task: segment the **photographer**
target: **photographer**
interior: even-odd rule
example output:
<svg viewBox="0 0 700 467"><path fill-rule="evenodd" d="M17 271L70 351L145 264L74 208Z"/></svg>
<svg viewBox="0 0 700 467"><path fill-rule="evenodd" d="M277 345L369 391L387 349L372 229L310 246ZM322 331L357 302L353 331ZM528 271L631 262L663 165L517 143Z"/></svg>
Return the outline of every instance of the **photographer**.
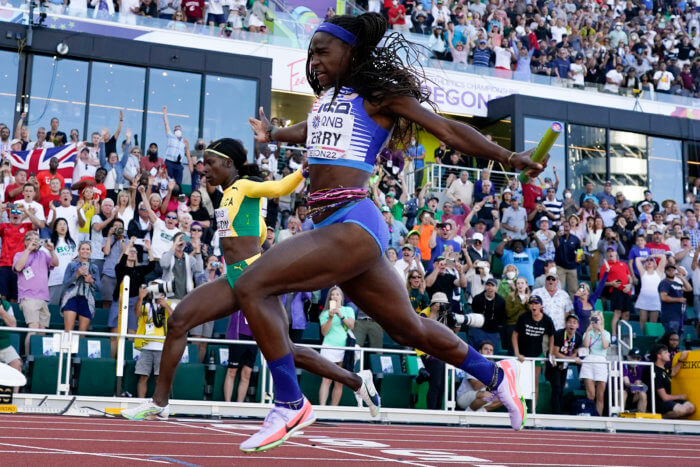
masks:
<svg viewBox="0 0 700 467"><path fill-rule="evenodd" d="M608 376L607 355L607 350L610 344L611 336L609 332L604 329L604 322L602 313L598 311L592 314L589 326L584 334L583 341L583 349L579 351L579 355L585 357L581 367L580 375L580 379L584 381L586 393L588 399L595 402L598 415L602 416L604 408L604 399Z"/></svg>
<svg viewBox="0 0 700 467"><path fill-rule="evenodd" d="M79 322L79 331L87 331L95 312L95 294L101 287L100 276L98 266L90 261L91 252L92 248L90 242L84 241L78 245L78 257L67 266L64 276L64 282L66 288L61 301L61 309L64 319L64 328L66 332L73 331L77 315Z"/></svg>
<svg viewBox="0 0 700 467"><path fill-rule="evenodd" d="M496 293L497 285L497 281L493 278L486 279L484 291L473 297L472 306L472 312L483 315L485 319L483 325L480 329L475 327L469 327L469 334L475 344L487 340L498 343L500 330L505 323L505 300Z"/></svg>
<svg viewBox="0 0 700 467"><path fill-rule="evenodd" d="M416 348L416 353L421 357L429 382L429 388L426 397L426 405L427 409L438 410L442 408L442 399L444 392L445 377L444 376L444 363L440 360L424 353ZM428 319L444 322L451 307L447 295L441 292L437 292L432 295L430 307L418 312Z"/></svg>
<svg viewBox="0 0 700 467"><path fill-rule="evenodd" d="M456 402L459 407L468 411L475 411L484 412L494 410L502 406L501 402L492 395L494 394L487 390L486 386L468 373L467 372L456 392ZM481 355L494 355L494 344L487 339L479 344L478 350Z"/></svg>
<svg viewBox="0 0 700 467"><path fill-rule="evenodd" d="M179 232L174 235L171 249L165 252L160 259L160 265L163 271L162 278L165 283L170 285L174 299L180 300L195 287L195 276L203 272L203 263L200 249L198 244L188 255L185 251L186 247L183 232Z"/></svg>
<svg viewBox="0 0 700 467"><path fill-rule="evenodd" d="M101 279L101 295L103 303L103 308L108 309L111 307L113 292L117 286L116 273L115 267L124 249L127 242L125 235L124 222L120 219L115 219L108 231L104 246L102 248L105 260L103 267Z"/></svg>
<svg viewBox="0 0 700 467"><path fill-rule="evenodd" d="M168 317L174 312L163 294L156 298L144 285L138 289L138 298L135 305L135 313L138 318L137 334L148 336L164 336ZM140 376L137 385L137 397L142 398L146 396L148 379L152 371L158 377L163 344L163 340L143 338L135 339L134 347L141 352L136 364L135 373Z"/></svg>
<svg viewBox="0 0 700 467"><path fill-rule="evenodd" d="M137 326L137 316L135 309L140 287L146 283L145 277L154 270L157 262L152 258L150 247L150 242L147 238L144 242L144 247L148 254L149 261L145 264L139 266L139 259L138 250L135 245L136 237L131 237L127 245L122 242L119 260L115 267L116 279L116 286L113 292L108 321L108 325L113 333L119 332L118 323L120 310L119 305L120 286L125 276L129 276L130 280L128 298L123 296L123 300L128 299L128 315L127 332L132 334L136 332ZM116 338L112 340L112 354L116 354Z"/></svg>
<svg viewBox="0 0 700 467"><path fill-rule="evenodd" d="M460 312L459 293L459 287L464 288L468 283L461 264L453 262L455 260L449 260L442 256L438 256L435 260L434 267L431 273L425 277L425 281L428 293L432 295L438 292L443 292L450 301L452 310L456 312Z"/></svg>

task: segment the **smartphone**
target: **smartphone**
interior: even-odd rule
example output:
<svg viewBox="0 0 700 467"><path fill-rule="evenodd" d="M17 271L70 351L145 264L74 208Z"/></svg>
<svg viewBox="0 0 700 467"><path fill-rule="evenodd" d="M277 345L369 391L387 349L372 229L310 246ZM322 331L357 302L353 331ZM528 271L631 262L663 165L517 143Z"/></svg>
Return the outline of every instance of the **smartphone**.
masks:
<svg viewBox="0 0 700 467"><path fill-rule="evenodd" d="M179 202L185 202L187 199L186 195L182 194L180 194L178 198Z"/></svg>
<svg viewBox="0 0 700 467"><path fill-rule="evenodd" d="M329 310L333 310L333 309L337 308L337 302L334 300L330 300L329 303Z"/></svg>
<svg viewBox="0 0 700 467"><path fill-rule="evenodd" d="M12 210L16 210L18 206L18 204L14 203L8 203L7 206L8 209Z"/></svg>

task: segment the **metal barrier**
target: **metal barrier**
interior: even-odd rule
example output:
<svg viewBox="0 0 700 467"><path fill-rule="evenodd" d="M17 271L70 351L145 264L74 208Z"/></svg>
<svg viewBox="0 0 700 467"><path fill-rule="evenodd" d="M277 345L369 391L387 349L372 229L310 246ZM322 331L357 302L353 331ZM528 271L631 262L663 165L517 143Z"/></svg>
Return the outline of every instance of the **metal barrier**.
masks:
<svg viewBox="0 0 700 467"><path fill-rule="evenodd" d="M443 180L445 172L449 169L459 172L464 171L469 172L469 180L473 182L481 178L481 173L486 169L472 168L442 164L427 164L424 170L427 170L427 175L433 189L440 192L446 191L447 187L443 185ZM517 177L518 173L491 169L490 172L490 179L494 185L497 193L507 186L508 182L511 178Z"/></svg>
<svg viewBox="0 0 700 467"><path fill-rule="evenodd" d="M78 351L79 337L104 337L124 339L146 338L156 340L165 340L165 336L152 336L124 333L125 334L85 331L46 330L43 334L52 334L53 348L59 361L57 379L56 395L69 395L73 357ZM653 363L648 362L625 361L621 359L617 361L590 362L596 364L604 364L608 366L608 403L610 415L615 415L625 410L622 406L624 387L622 380L623 364L648 365L653 372ZM310 344L297 344L297 345L317 350L328 348L350 350L359 353L360 371L364 369L364 363L366 354L417 355L414 350L361 347L329 346ZM455 367L445 363L445 381L443 399L445 411L458 411L456 398L457 380ZM536 376L536 362L565 363L575 363L576 359L550 359L549 358L526 358L525 361L531 362L529 379L532 383L532 391L524 394L525 399L533 401L530 413L535 415L537 402L533 397L538 383ZM261 354L261 404L268 404L274 401L273 381L268 373L267 362ZM188 338L187 343L230 344L250 344L250 342L236 339ZM40 334L36 328L3 328L3 331ZM122 353L121 363L118 357L115 371L118 378L123 376L124 361ZM652 413L656 413L655 401L653 395L655 390L653 377L651 381ZM494 360L512 359L514 357L499 355L488 355L487 358Z"/></svg>

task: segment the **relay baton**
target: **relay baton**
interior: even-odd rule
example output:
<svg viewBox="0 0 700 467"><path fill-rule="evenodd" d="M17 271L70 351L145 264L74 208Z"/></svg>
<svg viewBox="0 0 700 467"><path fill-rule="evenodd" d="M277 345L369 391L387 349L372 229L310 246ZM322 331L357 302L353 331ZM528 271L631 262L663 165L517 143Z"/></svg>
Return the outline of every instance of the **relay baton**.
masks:
<svg viewBox="0 0 700 467"><path fill-rule="evenodd" d="M546 131L544 135L538 144L534 152L532 153L531 158L534 162L542 162L545 158L547 154L552 147L562 131L563 125L559 122L553 122ZM518 178L521 183L526 183L530 177L527 174L527 170L522 170Z"/></svg>

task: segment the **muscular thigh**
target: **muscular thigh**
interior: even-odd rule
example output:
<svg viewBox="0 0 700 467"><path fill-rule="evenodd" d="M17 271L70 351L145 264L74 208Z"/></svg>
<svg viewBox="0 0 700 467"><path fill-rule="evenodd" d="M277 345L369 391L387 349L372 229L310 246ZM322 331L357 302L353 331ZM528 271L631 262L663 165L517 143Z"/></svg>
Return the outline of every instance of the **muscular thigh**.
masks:
<svg viewBox="0 0 700 467"><path fill-rule="evenodd" d="M241 286L248 290L254 290L264 296L277 295L290 292L313 291L327 288L352 278L367 270L368 265L379 258L379 249L374 239L361 227L353 223L335 224L298 234L275 245L247 268L238 280L236 288Z"/></svg>
<svg viewBox="0 0 700 467"><path fill-rule="evenodd" d="M355 277L339 284L341 288L352 302L369 315L387 332L403 330L407 331L420 324L420 317L416 314L411 305L405 285L385 258L381 257L376 259L366 271Z"/></svg>
<svg viewBox="0 0 700 467"><path fill-rule="evenodd" d="M180 320L184 320L183 323L189 329L200 324L227 316L238 310L233 291L224 276L216 280L197 287L183 298L176 307L173 316Z"/></svg>

